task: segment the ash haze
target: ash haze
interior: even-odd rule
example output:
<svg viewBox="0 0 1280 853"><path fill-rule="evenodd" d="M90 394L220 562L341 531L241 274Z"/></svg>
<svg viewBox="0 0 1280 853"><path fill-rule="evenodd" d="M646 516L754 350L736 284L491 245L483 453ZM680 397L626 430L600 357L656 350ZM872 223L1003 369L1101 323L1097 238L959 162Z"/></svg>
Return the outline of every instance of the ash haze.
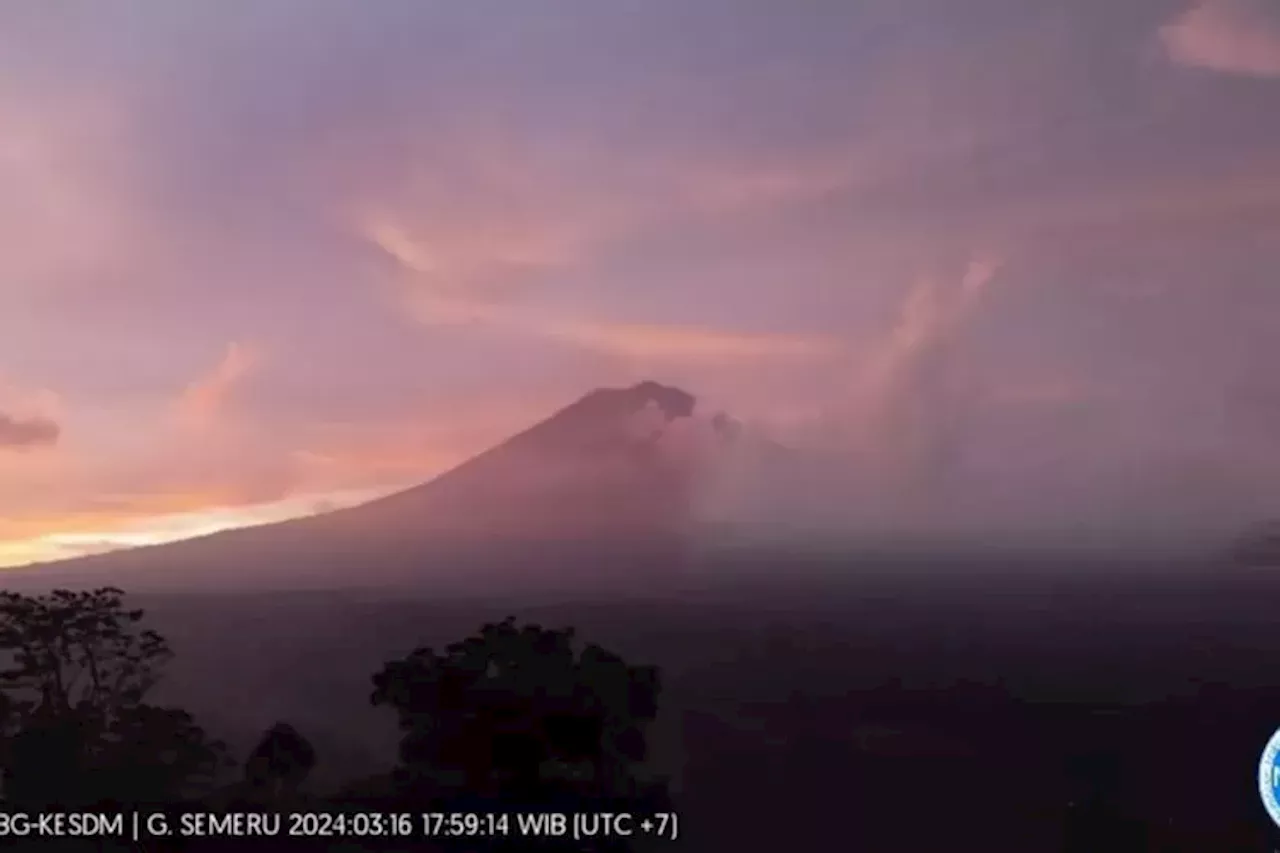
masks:
<svg viewBox="0 0 1280 853"><path fill-rule="evenodd" d="M1228 531L1280 511L1280 6L1263 0L753 2L366 3L355 0L230 0L157 4L7 3L0 17L0 564L19 564L191 536L359 503L432 477L596 388L653 379L686 389L810 460L788 486L744 450L710 476L705 512L720 520L875 531L984 532L1035 540L1085 526L1144 538Z"/></svg>

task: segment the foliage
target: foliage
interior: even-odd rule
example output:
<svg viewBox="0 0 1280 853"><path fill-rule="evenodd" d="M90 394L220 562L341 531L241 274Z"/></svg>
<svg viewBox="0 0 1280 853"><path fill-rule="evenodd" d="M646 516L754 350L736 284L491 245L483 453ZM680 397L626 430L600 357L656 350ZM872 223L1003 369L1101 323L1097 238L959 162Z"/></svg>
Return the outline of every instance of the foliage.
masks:
<svg viewBox="0 0 1280 853"><path fill-rule="evenodd" d="M224 759L222 745L210 739L185 711L144 703L171 653L162 636L141 626L143 611L124 607L122 590L108 587L89 591L56 590L46 595L26 596L10 592L0 593L0 652L7 653L9 667L0 672L0 712L4 717L6 794L10 800L47 803L110 799L139 802L175 798L209 783Z"/></svg>
<svg viewBox="0 0 1280 853"><path fill-rule="evenodd" d="M536 625L516 626L514 618L482 626L478 634L449 646L442 654L423 647L401 660L390 662L374 678L373 704L395 708L403 734L400 772L410 787L436 786L485 796L537 798L564 792L609 799L635 797L643 787L634 770L646 755L645 727L655 718L660 685L657 668L628 665L622 658L594 644L577 653L572 630L548 630Z"/></svg>
<svg viewBox="0 0 1280 853"><path fill-rule="evenodd" d="M144 611L124 608L121 590L109 587L88 591L55 590L50 595L26 596L11 592L0 593L0 648L13 653L13 666L0 672L0 684L17 702L40 702L62 711L85 707L105 715L140 702L156 681L158 670L172 655L166 643L156 632L138 627Z"/></svg>
<svg viewBox="0 0 1280 853"><path fill-rule="evenodd" d="M153 802L196 795L210 788L217 780L219 770L229 764L224 744L209 737L189 713L181 709L140 704L123 710L113 727L105 733L104 743L98 753L98 765L103 778L97 789L125 802Z"/></svg>

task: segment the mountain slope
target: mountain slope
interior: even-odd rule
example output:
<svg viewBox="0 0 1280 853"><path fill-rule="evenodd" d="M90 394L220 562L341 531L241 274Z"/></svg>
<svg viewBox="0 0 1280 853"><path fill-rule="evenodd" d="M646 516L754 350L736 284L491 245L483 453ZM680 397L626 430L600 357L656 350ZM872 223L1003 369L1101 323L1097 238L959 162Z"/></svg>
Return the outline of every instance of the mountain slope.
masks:
<svg viewBox="0 0 1280 853"><path fill-rule="evenodd" d="M367 504L285 522L223 532L196 539L57 562L5 572L5 585L11 588L116 584L128 589L211 590L328 588L399 583L482 587L498 580L510 583L649 571L678 559L690 523L694 471L666 449L663 440L671 424L694 413L696 398L680 390L646 381L630 388L597 390L510 439L426 483ZM717 420L717 434L729 435L724 421Z"/></svg>
<svg viewBox="0 0 1280 853"><path fill-rule="evenodd" d="M659 443L668 422L693 415L695 399L683 391L648 382L630 388L597 390L532 427L425 484L330 516L324 522L375 535L425 535L454 539L501 537L538 540L608 535L650 536L671 532L685 521L688 509L689 474L664 455Z"/></svg>

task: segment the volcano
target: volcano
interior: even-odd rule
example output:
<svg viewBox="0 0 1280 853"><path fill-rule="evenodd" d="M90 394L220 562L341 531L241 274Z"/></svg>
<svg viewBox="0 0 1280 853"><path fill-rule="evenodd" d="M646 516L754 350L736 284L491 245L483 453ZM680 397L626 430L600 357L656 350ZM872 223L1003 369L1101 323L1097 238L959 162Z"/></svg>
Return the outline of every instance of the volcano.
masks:
<svg viewBox="0 0 1280 853"><path fill-rule="evenodd" d="M646 381L628 389L598 389L541 422L425 484L324 518L324 525L341 525L357 535L426 537L457 542L499 538L530 542L607 537L650 538L675 534L687 519L692 473L664 451L664 438L672 421L693 416L696 402L692 394Z"/></svg>
<svg viewBox="0 0 1280 853"><path fill-rule="evenodd" d="M648 381L626 388L597 389L542 421L426 483L365 504L278 523L226 531L194 539L77 558L6 572L7 587L117 586L130 590L242 590L361 587L401 584L460 589L621 578L671 570L680 563L691 528L696 471L686 455L672 452L673 426L694 417L697 399L683 390ZM720 415L707 421L717 441L733 441L733 423Z"/></svg>

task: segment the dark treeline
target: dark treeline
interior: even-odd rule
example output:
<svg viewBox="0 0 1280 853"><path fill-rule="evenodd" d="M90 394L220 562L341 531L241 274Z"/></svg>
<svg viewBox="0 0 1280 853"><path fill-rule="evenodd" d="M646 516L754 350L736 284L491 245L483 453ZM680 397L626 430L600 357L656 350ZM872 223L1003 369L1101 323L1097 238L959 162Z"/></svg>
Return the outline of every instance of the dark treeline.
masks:
<svg viewBox="0 0 1280 853"><path fill-rule="evenodd" d="M171 654L163 637L142 626L143 611L125 608L122 590L105 588L85 592L56 591L39 597L5 593L0 600L0 645L9 666L0 673L5 806L11 811L161 810L177 819L183 812L333 812L337 810L410 814L605 811L657 812L671 809L663 781L645 778L640 768L648 752L645 728L656 717L660 683L656 668L631 665L598 645L576 643L573 632L519 624L511 617L442 649L421 648L372 674L371 703L396 715L403 735L398 764L380 777L353 781L343 792L322 799L302 790L317 757L309 741L288 722L274 724L240 765L182 709L150 705L147 700ZM148 845L157 849L279 849L279 840L173 839ZM356 849L506 849L510 844L387 839L360 843ZM603 842L573 847L582 850L631 849ZM306 842L314 848L333 846L324 842Z"/></svg>
<svg viewBox="0 0 1280 853"><path fill-rule="evenodd" d="M885 851L949 848L1021 851L1271 851L1276 839L1255 790L1257 757L1280 717L1280 689L1239 689L1209 683L1185 695L1143 705L1083 705L1019 699L998 684L958 683L927 689L895 682L842 692L831 687L749 709L758 726L749 734L714 716L687 715L684 736L699 744L678 796L647 770L648 728L658 714L663 682L656 668L637 665L565 631L504 619L442 648L421 648L370 673L369 703L398 721L402 739L395 765L323 797L310 791L307 777L326 758L287 720L270 727L247 755L234 756L185 711L148 702L171 655L163 637L145 628L143 612L126 607L122 591L107 589L0 598L2 753L6 808L21 811L102 809L271 814L293 811L365 813L598 811L679 812L683 826L678 849L780 850L839 837L838 849ZM504 843L381 838L354 842L302 842L312 849L455 850L544 849L512 838ZM167 839L143 845L156 850L280 849L280 839ZM656 849L672 842L636 839L545 849Z"/></svg>

